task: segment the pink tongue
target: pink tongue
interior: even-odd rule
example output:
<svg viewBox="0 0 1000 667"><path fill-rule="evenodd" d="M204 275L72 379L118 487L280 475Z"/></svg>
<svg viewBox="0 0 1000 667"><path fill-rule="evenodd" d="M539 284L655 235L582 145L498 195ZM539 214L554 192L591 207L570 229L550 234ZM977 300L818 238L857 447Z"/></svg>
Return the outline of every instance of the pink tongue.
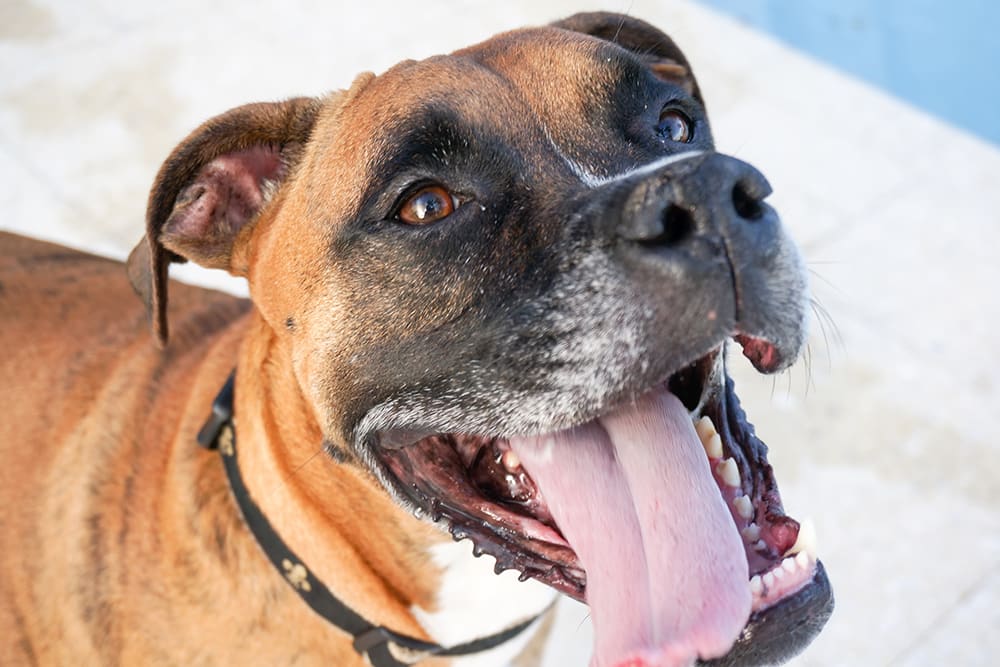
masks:
<svg viewBox="0 0 1000 667"><path fill-rule="evenodd" d="M510 440L512 447L539 488L560 530L578 555L587 574L586 596L596 634L592 667L643 665L662 667L687 664L697 657L719 657L727 652L746 623L751 609L747 562L741 538L710 471L708 460L684 406L670 393L662 389L589 424L555 434Z"/></svg>

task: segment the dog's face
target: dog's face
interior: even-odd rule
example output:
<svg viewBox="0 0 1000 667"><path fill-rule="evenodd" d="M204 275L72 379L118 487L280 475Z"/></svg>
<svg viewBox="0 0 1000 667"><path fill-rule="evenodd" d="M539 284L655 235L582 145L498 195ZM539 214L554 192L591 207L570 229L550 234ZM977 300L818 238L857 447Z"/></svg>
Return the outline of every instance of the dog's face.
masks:
<svg viewBox="0 0 1000 667"><path fill-rule="evenodd" d="M592 605L599 663L669 664L723 655L740 664L781 659L801 649L826 621L832 600L821 566L802 544L797 523L784 515L764 449L746 422L724 371L725 346L734 337L761 372L773 372L793 363L803 345L806 298L802 265L765 198L770 186L751 166L716 152L697 84L684 57L665 35L638 20L588 13L546 28L509 33L448 56L402 63L379 77L361 77L350 91L326 98L241 108L205 125L177 149L162 171L150 205L151 242L137 255L131 271L157 308L166 302L158 287L172 253L248 276L255 305L291 353L298 382L312 403L330 447L349 463L364 465L401 503L420 509L498 560Z"/></svg>

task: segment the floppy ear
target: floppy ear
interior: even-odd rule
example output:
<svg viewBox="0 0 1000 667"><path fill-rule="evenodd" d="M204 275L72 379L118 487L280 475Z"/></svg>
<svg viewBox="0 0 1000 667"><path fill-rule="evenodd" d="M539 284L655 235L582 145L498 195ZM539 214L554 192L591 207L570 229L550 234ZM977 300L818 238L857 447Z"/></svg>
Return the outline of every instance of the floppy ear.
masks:
<svg viewBox="0 0 1000 667"><path fill-rule="evenodd" d="M321 104L320 99L295 98L283 102L250 104L233 109L204 123L176 147L157 174L147 206L145 237L131 253L127 262L127 272L133 287L145 304L157 343L162 347L167 341L167 276L169 263L190 260L209 268L231 269L231 255L237 235L252 225L294 167L310 134Z"/></svg>
<svg viewBox="0 0 1000 667"><path fill-rule="evenodd" d="M704 106L700 90L689 64L683 53L666 34L644 21L621 14L605 12L584 12L551 24L555 27L586 34L612 42L634 53L648 65L656 75L665 80L683 87Z"/></svg>

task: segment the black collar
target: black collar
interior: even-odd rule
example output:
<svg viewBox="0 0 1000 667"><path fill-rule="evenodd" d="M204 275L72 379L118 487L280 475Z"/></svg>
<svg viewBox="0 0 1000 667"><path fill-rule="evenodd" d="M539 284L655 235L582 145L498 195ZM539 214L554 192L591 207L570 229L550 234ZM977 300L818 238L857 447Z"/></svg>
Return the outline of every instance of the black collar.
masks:
<svg viewBox="0 0 1000 667"><path fill-rule="evenodd" d="M220 450L231 489L247 525L268 558L292 588L314 611L333 625L353 636L353 648L375 667L405 667L432 656L460 656L492 649L517 636L539 617L533 617L501 632L448 648L396 633L386 628L373 625L344 604L310 571L302 561L281 539L251 497L240 475L236 450L233 413L234 370L212 404L212 414L198 433L197 440L202 447Z"/></svg>

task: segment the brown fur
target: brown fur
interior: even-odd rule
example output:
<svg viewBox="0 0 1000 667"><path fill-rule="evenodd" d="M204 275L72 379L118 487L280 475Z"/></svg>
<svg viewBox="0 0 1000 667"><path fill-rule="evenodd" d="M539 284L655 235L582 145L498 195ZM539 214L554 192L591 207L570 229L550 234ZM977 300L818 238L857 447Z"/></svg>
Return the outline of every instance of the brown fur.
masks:
<svg viewBox="0 0 1000 667"><path fill-rule="evenodd" d="M6 664L284 664L306 654L318 664L361 664L347 642L331 641L332 628L305 606L262 557L233 505L217 454L198 449L193 439L215 394L234 364L263 371L239 375L236 403L242 468L253 495L289 544L348 603L371 620L420 637L422 632L409 613L409 605L433 606L434 577L424 550L441 537L400 509L364 474L319 455L315 421L291 377L281 344L245 302L213 292L173 285L174 340L162 355L150 345L146 320L123 278L120 264L3 233L0 237L0 310L18 317L0 329L0 375L5 378L3 396L5 418L0 422L0 502L4 538L0 561L0 652ZM86 346L67 345L67 330Z"/></svg>
<svg viewBox="0 0 1000 667"><path fill-rule="evenodd" d="M597 43L552 30L541 37L511 32L477 49L494 53L507 81L447 57L400 65L379 78L363 74L349 91L317 99L241 107L205 124L182 142L162 167L150 198L147 236L129 261L129 276L155 322L152 339L142 305L130 289L120 264L59 247L0 233L0 405L0 545L0 654L5 664L363 664L346 638L305 606L268 563L238 516L217 454L197 448L195 436L217 391L233 368L238 368L235 401L241 468L250 492L286 542L340 598L369 620L415 637L425 636L409 611L412 605L433 609L438 577L426 551L443 535L399 507L363 467L338 464L320 451L324 436L346 450L339 399L352 390L352 353L386 336L420 335L467 308L481 284L417 285L392 274L402 291L434 290L421 313L390 318L395 302L366 301L353 287L350 266L331 266L328 254L335 221L347 218L380 162L382 128L428 98L438 100L506 131L529 134L523 146L545 143L521 118L543 116L565 145L573 145L577 114L601 79L592 61L580 56L580 70L565 72L566 85L539 84L550 51L588 53ZM211 239L192 238L170 220L191 199L179 196L215 157L262 144L276 146L285 165L278 188L238 231L211 229ZM167 339L167 264L186 258L248 278L253 303L179 284L170 285L172 332L169 347L157 347ZM698 90L672 42L663 54L646 48L646 56L662 60L660 72ZM611 17L594 15L571 26L584 32L607 31ZM450 74L477 85L477 96L452 87ZM540 170L553 156L527 155Z"/></svg>

